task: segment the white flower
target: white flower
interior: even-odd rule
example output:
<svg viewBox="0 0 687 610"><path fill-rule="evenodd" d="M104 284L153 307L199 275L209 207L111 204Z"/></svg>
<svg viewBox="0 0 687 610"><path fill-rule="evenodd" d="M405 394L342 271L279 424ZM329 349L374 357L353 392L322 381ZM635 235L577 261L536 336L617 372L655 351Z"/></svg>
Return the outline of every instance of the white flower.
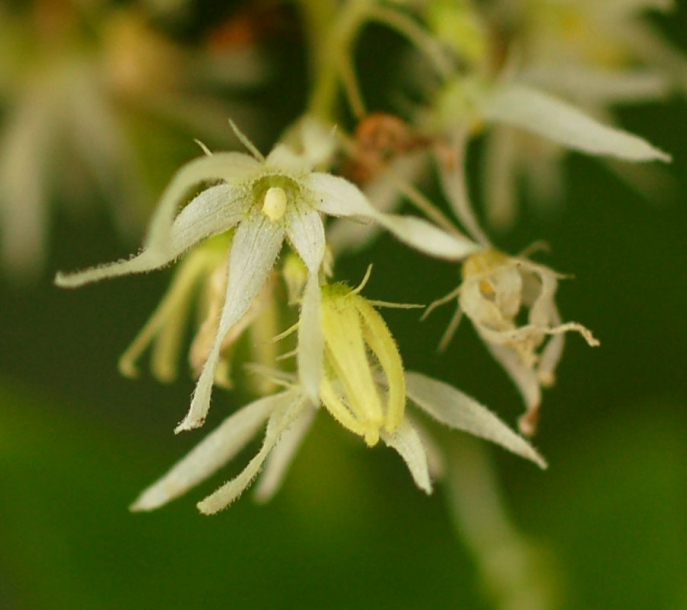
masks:
<svg viewBox="0 0 687 610"><path fill-rule="evenodd" d="M399 453L406 463L417 486L428 494L432 489L429 461L438 452L429 439L405 414L406 396L431 418L454 429L459 429L494 442L544 467L545 461L524 439L513 432L484 406L450 386L417 373L404 373L398 349L383 320L368 301L345 285L328 286L323 297L323 327L326 346L326 375L322 379L318 400L313 401L298 383L278 394L257 400L232 415L164 476L143 492L133 505L131 510L152 510L179 496L212 474L240 452L267 419L267 428L262 448L241 473L198 504L201 513L212 514L231 504L252 483L266 462L266 468L259 482L257 496L265 501L276 492L289 465L320 407L324 406L343 427L360 436L371 446L381 440Z"/></svg>
<svg viewBox="0 0 687 610"><path fill-rule="evenodd" d="M213 380L225 336L246 313L263 286L286 239L306 264L309 274L303 294L299 335L298 364L302 385L312 398L317 398L321 374L323 342L320 321L320 298L319 275L325 251L325 236L321 213L376 221L413 246L433 255L446 258L465 255L473 250L472 242L451 238L421 219L381 214L372 208L358 188L342 178L312 170L315 164L329 154L328 139L319 126L305 121L300 134L303 151L299 154L284 144L277 145L265 159L240 133L253 155L231 152L207 155L190 162L179 170L164 193L152 221L143 251L133 258L71 274L58 274L55 282L61 287L75 287L103 279L161 268L175 260L199 242L209 237L234 229L230 253L227 289L218 329L194 393L189 412L175 431L188 430L202 425L209 408ZM190 188L209 181L220 182L201 192L176 215L176 210Z"/></svg>
<svg viewBox="0 0 687 610"><path fill-rule="evenodd" d="M223 306L227 280L227 251L230 241L223 235L206 241L190 251L176 269L169 288L150 318L119 360L119 369L123 375L134 378L138 376L138 361L146 350L150 349L150 370L158 381L165 383L176 379L183 342L187 327L191 327L194 337L188 353L188 360L195 379L199 378L215 339ZM251 359L265 366L274 366L277 355L277 346L272 339L279 331L280 304L276 296L277 276L273 273L247 312L224 338L219 363L215 373L214 383L225 388L233 388L232 362L237 343L245 333L248 337L247 346Z"/></svg>

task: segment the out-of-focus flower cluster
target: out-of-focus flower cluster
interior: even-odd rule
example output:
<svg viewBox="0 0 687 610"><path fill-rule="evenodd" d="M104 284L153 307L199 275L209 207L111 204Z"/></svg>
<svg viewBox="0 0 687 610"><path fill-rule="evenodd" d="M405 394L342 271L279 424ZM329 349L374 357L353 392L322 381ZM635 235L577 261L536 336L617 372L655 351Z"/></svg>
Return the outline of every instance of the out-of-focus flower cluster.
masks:
<svg viewBox="0 0 687 610"><path fill-rule="evenodd" d="M111 217L118 229L130 235L138 233L155 201L157 188L150 167L171 162L162 145L149 145L164 128L188 139L195 137L230 145L229 131L219 128L230 114L252 125L251 112L225 94L232 89L256 85L266 72L253 48L217 44L211 36L195 45L173 38L164 26L164 5L147 3L122 5L104 0L31 0L0 5L0 212L1 260L3 269L21 279L40 270L47 254L52 205L57 201L73 209L101 199L108 203Z"/></svg>
<svg viewBox="0 0 687 610"><path fill-rule="evenodd" d="M254 392L256 399L237 411L140 497L132 508L153 510L185 492L235 457L266 422L263 445L244 470L197 506L211 514L233 503L264 468L256 493L265 500L275 492L316 414L323 410L370 447L381 441L402 455L417 486L430 493L433 479L442 477L447 450L437 438L438 423L494 442L544 467L545 461L528 442L472 397L423 373L404 370L400 349L379 311L384 307L415 308L363 297L369 274L357 288L336 275L337 261L353 250L365 251L379 232L386 231L422 255L461 265L461 283L429 308L453 301L457 309L440 345L451 341L463 315L518 389L525 405L519 432L530 437L536 430L544 388L552 386L567 332L577 334L592 347L599 342L581 323L565 321L555 302L561 274L532 259L535 248L511 256L492 243L492 230L514 224L524 178L527 197L549 206L561 195L564 155L569 151L600 157L623 173L635 164L670 161L668 153L614 124L614 106L655 99L686 89L687 62L643 20L646 10L666 10L668 2L632 0L407 0L297 0L287 9L255 0L245 10L294 20L303 36L311 82L306 104L266 156L248 138L260 126L243 118L231 124L234 138L246 152L215 152L213 143L175 173L153 213L141 252L129 259L56 277L57 285L70 287L177 264L169 291L119 363L123 374L137 376L140 358L150 349L152 374L162 382L176 377L188 326L195 336L188 350L189 370L198 379L189 410L176 432L203 426L212 396L235 386ZM146 11L165 12L164 2L117 10L105 2L36 0L0 24L0 42L12 51L2 55L0 90L6 107L0 126L0 198L6 260L21 267L35 260L44 240L45 214L58 164L69 163L61 147L76 153L125 217L146 209L136 148L120 126L123 106L181 120L194 135L223 134L229 113L218 119L214 100L197 98L206 83L248 82L259 69L246 50L218 61L206 44L182 46L155 28ZM375 66L376 56L358 58L358 39L371 23L392 30L402 37L407 50L399 56L401 78L385 84L386 108L367 108L364 71ZM475 207L465 162L479 139L483 198ZM439 177L434 191L425 187L431 171ZM72 167L58 176L73 182ZM416 213L399 213L410 205Z"/></svg>

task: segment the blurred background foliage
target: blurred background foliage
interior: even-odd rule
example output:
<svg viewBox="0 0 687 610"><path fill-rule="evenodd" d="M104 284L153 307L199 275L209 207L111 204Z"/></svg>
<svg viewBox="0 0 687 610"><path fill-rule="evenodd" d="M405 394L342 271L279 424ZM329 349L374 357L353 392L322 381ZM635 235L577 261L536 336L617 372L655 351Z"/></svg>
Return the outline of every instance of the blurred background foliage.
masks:
<svg viewBox="0 0 687 610"><path fill-rule="evenodd" d="M116 361L158 301L170 276L168 272L107 282L78 291L59 291L51 285L54 272L120 258L132 250L113 230L105 207L93 202L94 213L85 220L54 212L50 264L36 284L20 286L0 278L0 608L11 610L289 608L367 609L490 608L470 556L453 532L440 486L430 498L415 490L402 462L388 451L370 450L322 416L301 451L281 493L267 506L254 505L249 494L229 510L211 518L198 515L193 504L234 471L229 468L199 490L155 513L133 515L126 509L137 493L198 441L204 431L175 436L170 431L185 413L193 384L190 378L162 387L145 374L135 382L118 376ZM687 610L687 292L687 104L678 100L623 111L624 126L674 154L671 171L679 187L667 201L647 202L590 159L572 155L568 161L568 187L565 205L547 215L523 213L516 231L503 237L501 246L514 251L541 237L553 245L546 264L576 277L561 284L559 305L567 318L583 321L603 341L593 351L571 336L555 388L547 392L537 445L551 463L547 473L495 449L492 454L512 515L525 534L546 550L560 581L562 607L568 610ZM450 313L442 309L420 324L414 311L390 311L387 318L409 368L431 373L474 395L512 423L521 409L518 395L466 324L442 357L434 351ZM376 262L367 293L371 298L427 303L454 286L456 267L424 259L383 236L372 250L344 261L341 276L360 279L370 259ZM264 149L282 125L300 111L304 76L297 34L283 32L273 40L276 78L256 93L253 102L271 117L260 143ZM687 2L659 25L687 52ZM213 427L241 398L216 396L208 427ZM200 2L198 23L226 14L224 3ZM390 36L377 59L392 72L395 40ZM197 153L191 147L177 151L181 162ZM372 107L377 74L370 76Z"/></svg>

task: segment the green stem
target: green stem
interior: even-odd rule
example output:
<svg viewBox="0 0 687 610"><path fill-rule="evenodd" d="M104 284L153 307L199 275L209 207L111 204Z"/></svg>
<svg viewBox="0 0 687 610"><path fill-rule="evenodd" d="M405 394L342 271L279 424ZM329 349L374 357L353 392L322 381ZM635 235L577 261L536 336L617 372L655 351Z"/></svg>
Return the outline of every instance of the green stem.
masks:
<svg viewBox="0 0 687 610"><path fill-rule="evenodd" d="M339 7L330 0L298 0L304 20L310 47L310 58L313 77L313 86L308 106L307 113L327 123L334 123L336 118L339 88L342 84L350 91L351 87L344 79L345 75L350 82L350 74L343 73L346 63L351 61L353 43L366 19L371 5L371 0L349 0ZM362 106L357 93L357 88L353 87L352 103L354 111L359 114Z"/></svg>

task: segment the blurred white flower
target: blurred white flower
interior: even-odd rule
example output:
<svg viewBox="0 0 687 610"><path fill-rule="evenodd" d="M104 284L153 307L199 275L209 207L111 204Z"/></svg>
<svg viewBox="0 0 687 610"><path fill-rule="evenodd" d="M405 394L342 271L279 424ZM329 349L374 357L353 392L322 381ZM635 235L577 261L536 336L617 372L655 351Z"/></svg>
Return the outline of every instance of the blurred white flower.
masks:
<svg viewBox="0 0 687 610"><path fill-rule="evenodd" d="M603 124L614 125L614 109L620 105L635 104L665 98L675 91L687 92L687 59L644 19L646 10L667 10L673 7L673 2L660 0L526 0L504 11L500 27L506 40L509 64L505 69L517 83L573 104L579 110ZM561 163L566 151L560 146L577 148L554 136L549 143L531 135L550 136L531 128L531 123L503 121L493 127L488 136L483 175L483 185L490 224L498 226L510 226L515 218L519 178L523 177L535 204L550 206L561 200L565 188ZM653 199L671 184L656 167L643 168L618 164L612 157L624 160L651 160L650 157L633 159L614 153L601 159L617 175ZM538 106L531 104L534 116L542 115L542 123L546 123L549 112L540 101Z"/></svg>
<svg viewBox="0 0 687 610"><path fill-rule="evenodd" d="M687 61L662 41L641 19L641 9L667 5L656 2L588 0L524 0L520 2L501 2L488 6L470 1L428 3L424 8L427 25L453 53L455 65L452 75L428 78L427 73L413 74L416 81L425 81L424 94L429 97L429 107L415 113L419 124L439 139L445 138L456 151L463 151L474 137L485 133L484 157L481 163L485 210L491 226L507 226L514 221L521 177L527 178L528 194L545 205L554 205L562 193L562 162L567 150L598 156L615 171L637 186L647 183L656 184L650 170L617 162L669 161L671 157L639 137L615 127L611 108L617 104L654 100L687 83ZM439 164L442 172L464 171L462 153L458 167ZM455 209L462 222L464 210Z"/></svg>
<svg viewBox="0 0 687 610"><path fill-rule="evenodd" d="M219 70L208 66L217 59L199 49L174 42L152 27L144 14L133 8L116 8L102 2L70 0L33 0L20 8L4 9L0 15L0 103L4 110L0 125L0 233L2 266L19 278L39 272L46 254L51 213L49 209L56 197L70 207L86 205L94 186L111 206L114 222L124 233L136 233L153 199L150 175L142 160L149 153L168 163L164 146L142 152L142 136L166 123L196 137L215 138L230 113L242 115L241 110L217 97L227 82L254 83L264 72L249 53L225 57L222 79L218 81Z"/></svg>

